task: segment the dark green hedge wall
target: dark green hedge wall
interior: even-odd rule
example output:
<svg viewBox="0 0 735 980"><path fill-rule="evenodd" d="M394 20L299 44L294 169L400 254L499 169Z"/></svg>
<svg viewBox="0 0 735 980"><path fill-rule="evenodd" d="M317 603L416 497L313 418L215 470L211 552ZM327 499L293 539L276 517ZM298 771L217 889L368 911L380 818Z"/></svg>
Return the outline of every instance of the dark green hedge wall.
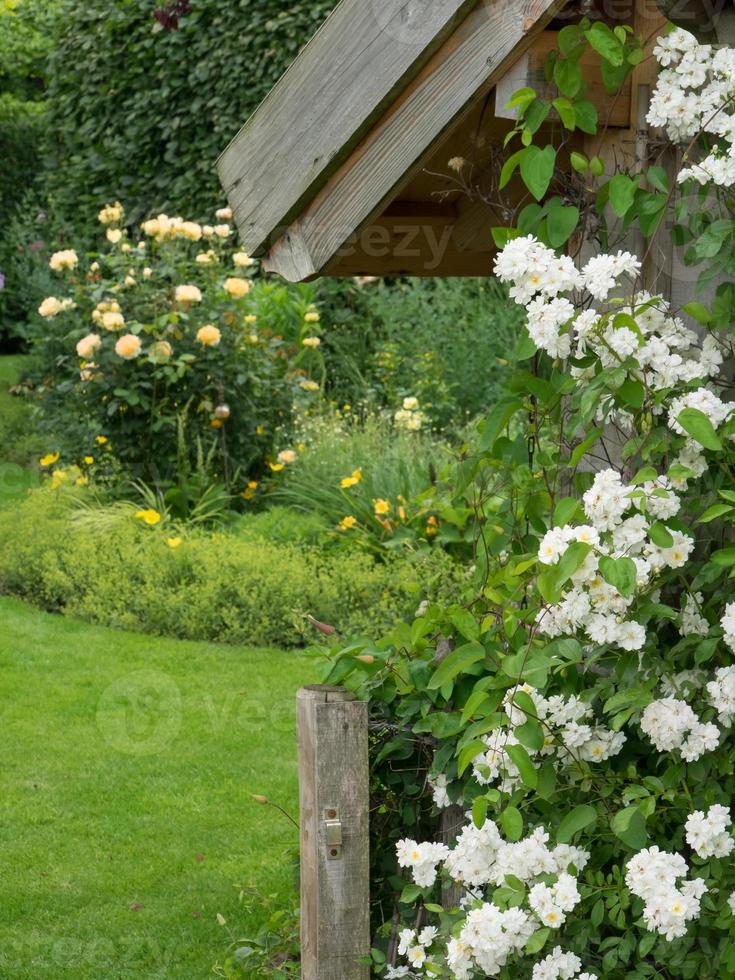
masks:
<svg viewBox="0 0 735 980"><path fill-rule="evenodd" d="M49 136L52 167L48 180L52 210L77 224L93 218L101 202L117 199L124 201L132 221L159 207L198 218L223 200L215 169L216 158L335 5L335 0L61 0L55 45L48 71Z"/></svg>

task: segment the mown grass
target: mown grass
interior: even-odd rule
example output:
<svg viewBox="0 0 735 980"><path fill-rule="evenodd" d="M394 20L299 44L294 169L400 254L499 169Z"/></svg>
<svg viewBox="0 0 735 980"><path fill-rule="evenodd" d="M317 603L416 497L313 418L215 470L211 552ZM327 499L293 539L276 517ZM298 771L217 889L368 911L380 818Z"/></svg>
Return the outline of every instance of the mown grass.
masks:
<svg viewBox="0 0 735 980"><path fill-rule="evenodd" d="M295 813L297 801L293 698L298 687L313 679L309 661L299 654L168 640L112 631L49 615L6 598L0 600L0 696L3 742L0 776L0 977L7 980L206 978L227 944L227 933L216 921L219 912L237 936L247 936L260 925L258 912L247 922L238 903L236 883L290 903L296 886L293 856L297 842L295 828L271 809L252 803L251 793L263 793Z"/></svg>

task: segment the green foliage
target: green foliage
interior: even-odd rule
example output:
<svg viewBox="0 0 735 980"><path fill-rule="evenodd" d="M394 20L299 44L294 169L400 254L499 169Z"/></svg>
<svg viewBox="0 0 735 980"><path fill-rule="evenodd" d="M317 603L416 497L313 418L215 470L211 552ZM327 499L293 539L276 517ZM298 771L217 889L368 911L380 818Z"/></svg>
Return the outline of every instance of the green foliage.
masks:
<svg viewBox="0 0 735 980"><path fill-rule="evenodd" d="M274 543L233 533L182 532L174 523L165 520L149 528L131 512L117 512L105 527L97 523L92 534L86 531L86 514L65 491L41 490L13 509L0 512L0 580L4 592L24 597L46 609L63 612L94 623L173 637L296 647L314 636L306 616L331 624L344 634L386 627L403 616L411 615L426 594L449 594L457 580L451 561L442 553L377 563L367 555L342 551L331 555L311 546Z"/></svg>
<svg viewBox="0 0 735 980"><path fill-rule="evenodd" d="M436 429L458 433L467 420L485 411L496 399L520 333L520 319L502 287L493 279L412 279L393 282L382 281L348 287L341 281L319 283L319 299L327 313L331 329L323 341L329 393L340 406L346 402L357 409L366 406L398 410L405 397L417 397L423 411Z"/></svg>
<svg viewBox="0 0 735 980"><path fill-rule="evenodd" d="M60 0L48 84L50 148L56 164L47 177L53 208L78 228L80 216L91 215L100 198L126 200L133 223L156 207L202 217L222 199L214 164L217 158L333 7L332 0L227 0L199 0L183 5L186 11L164 28L155 13L163 20L180 5L162 0L158 4L124 0Z"/></svg>

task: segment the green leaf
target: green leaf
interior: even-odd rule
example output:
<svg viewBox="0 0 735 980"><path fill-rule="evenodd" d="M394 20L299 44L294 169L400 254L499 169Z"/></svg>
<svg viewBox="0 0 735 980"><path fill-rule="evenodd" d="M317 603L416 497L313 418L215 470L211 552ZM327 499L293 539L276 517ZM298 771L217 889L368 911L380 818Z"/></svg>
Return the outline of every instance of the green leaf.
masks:
<svg viewBox="0 0 735 980"><path fill-rule="evenodd" d="M525 949L525 954L532 955L538 953L545 945L551 931L549 928L542 928L532 934L526 944Z"/></svg>
<svg viewBox="0 0 735 980"><path fill-rule="evenodd" d="M714 451L722 450L722 444L710 419L700 410L693 408L685 408L678 416L677 420L684 430L690 435L704 448Z"/></svg>
<svg viewBox="0 0 735 980"><path fill-rule="evenodd" d="M570 457L569 465L573 467L577 465L588 451L594 446L603 434L603 430L595 427L585 439L585 440L576 446Z"/></svg>
<svg viewBox="0 0 735 980"><path fill-rule="evenodd" d="M628 846L636 851L642 849L647 842L646 821L638 806L630 806L616 813L611 822L611 827L615 835Z"/></svg>
<svg viewBox="0 0 735 980"><path fill-rule="evenodd" d="M516 808L511 806L506 808L500 815L500 823L505 835L509 841L514 842L520 840L523 834L523 819L520 811Z"/></svg>
<svg viewBox="0 0 735 980"><path fill-rule="evenodd" d="M570 843L574 836L582 830L596 822L598 814L595 808L589 805L580 805L565 816L562 820L557 832L557 841L561 844L566 844Z"/></svg>
<svg viewBox="0 0 735 980"><path fill-rule="evenodd" d="M480 627L475 617L467 610L463 608L454 608L450 614L450 620L459 633L466 639L473 642L478 642L480 634Z"/></svg>
<svg viewBox="0 0 735 980"><path fill-rule="evenodd" d="M547 221L547 232L549 244L555 249L560 248L566 243L578 225L580 218L579 209L575 206L564 206L560 198L555 198L549 203Z"/></svg>
<svg viewBox="0 0 735 980"><path fill-rule="evenodd" d="M592 102L585 100L575 102L576 126L583 132L589 135L596 135L598 127L598 113L596 108Z"/></svg>
<svg viewBox="0 0 735 980"><path fill-rule="evenodd" d="M690 316L702 325L706 325L712 321L713 316L706 306L700 302L691 302L682 307L683 312Z"/></svg>
<svg viewBox="0 0 735 980"><path fill-rule="evenodd" d="M560 92L565 96L571 99L575 99L582 89L584 84L582 69L577 61L569 58L563 58L556 61L553 72L553 80Z"/></svg>
<svg viewBox="0 0 735 980"><path fill-rule="evenodd" d="M633 179L625 174L618 174L609 181L609 196L610 204L614 212L620 217L624 217L633 205L638 184L637 179Z"/></svg>
<svg viewBox="0 0 735 980"><path fill-rule="evenodd" d="M553 106L556 110L562 123L566 129L573 131L576 127L576 114L575 107L570 100L563 96L553 100Z"/></svg>
<svg viewBox="0 0 735 980"><path fill-rule="evenodd" d="M468 668L485 659L486 653L484 647L477 643L468 643L449 654L438 667L432 676L427 686L429 690L436 690L442 687L445 683L453 681L457 676Z"/></svg>
<svg viewBox="0 0 735 980"><path fill-rule="evenodd" d="M604 22L598 21L593 24L590 30L585 32L585 36L592 47L607 61L612 65L616 67L622 66L625 59L623 46L612 30Z"/></svg>
<svg viewBox="0 0 735 980"><path fill-rule="evenodd" d="M553 176L556 159L556 151L553 146L549 145L542 150L536 146L528 146L520 162L521 175L526 186L536 200L541 200L548 190Z"/></svg>
<svg viewBox="0 0 735 980"><path fill-rule="evenodd" d="M399 901L401 904L408 905L413 905L416 901L423 893L423 888L413 884L408 884L403 889Z"/></svg>
<svg viewBox="0 0 735 980"><path fill-rule="evenodd" d="M487 745L483 741L476 739L463 747L458 756L458 775L462 776L464 772L478 755L483 754L487 751Z"/></svg>
<svg viewBox="0 0 735 980"><path fill-rule="evenodd" d="M551 104L543 99L537 98L529 105L524 116L524 125L527 132L535 135L551 112Z"/></svg>
<svg viewBox="0 0 735 980"><path fill-rule="evenodd" d="M735 565L735 547L728 547L717 551L710 555L710 561L716 565L722 567L730 567Z"/></svg>
<svg viewBox="0 0 735 980"><path fill-rule="evenodd" d="M648 168L645 174L648 183L655 189L668 196L670 190L669 183L669 178L667 173L662 167L652 166Z"/></svg>
<svg viewBox="0 0 735 980"><path fill-rule="evenodd" d="M708 523L727 514L732 513L733 509L730 505L724 504L714 504L705 511L703 515L699 519L699 523Z"/></svg>
<svg viewBox="0 0 735 980"><path fill-rule="evenodd" d="M499 183L499 190L504 189L513 177L527 151L527 148L517 151L507 159L502 168Z"/></svg>
<svg viewBox="0 0 735 980"><path fill-rule="evenodd" d="M654 544L661 548L669 548L673 546L674 540L672 535L667 527L662 522L655 522L649 529L649 536Z"/></svg>
<svg viewBox="0 0 735 980"><path fill-rule="evenodd" d="M518 768L521 779L526 786L532 789L536 789L538 782L538 774L525 748L520 745L506 745L505 750L507 754L516 766Z"/></svg>
<svg viewBox="0 0 735 980"><path fill-rule="evenodd" d="M516 91L511 98L505 105L505 109L520 108L522 112L529 105L537 98L537 93L535 89L529 87L525 87Z"/></svg>
<svg viewBox="0 0 735 980"><path fill-rule="evenodd" d="M488 800L482 796L475 799L472 808L472 817L474 825L481 830L485 823L488 809Z"/></svg>
<svg viewBox="0 0 735 980"><path fill-rule="evenodd" d="M545 745L545 738L543 729L539 721L533 718L529 718L524 724L515 728L514 733L521 744L532 751L539 751Z"/></svg>
<svg viewBox="0 0 735 980"><path fill-rule="evenodd" d="M576 151L572 151L570 158L571 165L576 172L580 173L584 173L591 167L588 158L583 154Z"/></svg>
<svg viewBox="0 0 735 980"><path fill-rule="evenodd" d="M607 556L602 556L599 563L599 570L606 582L611 585L623 596L629 596L634 593L637 583L637 569L633 560L625 557L615 559Z"/></svg>

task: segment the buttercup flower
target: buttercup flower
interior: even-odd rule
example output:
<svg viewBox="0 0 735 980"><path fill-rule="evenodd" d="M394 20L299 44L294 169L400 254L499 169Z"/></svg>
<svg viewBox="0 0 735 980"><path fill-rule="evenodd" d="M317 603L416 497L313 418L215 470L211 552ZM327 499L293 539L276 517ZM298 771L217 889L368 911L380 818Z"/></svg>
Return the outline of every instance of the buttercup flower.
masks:
<svg viewBox="0 0 735 980"><path fill-rule="evenodd" d="M198 341L205 346L215 346L219 345L221 338L221 331L212 324L203 326L199 329L196 335Z"/></svg>
<svg viewBox="0 0 735 980"><path fill-rule="evenodd" d="M183 539L180 537L171 537L166 539L166 543L168 547L174 550L179 547L183 543Z"/></svg>
<svg viewBox="0 0 735 980"><path fill-rule="evenodd" d="M119 338L115 345L115 351L118 356L124 359L129 360L135 359L141 352L142 345L139 337L132 334L125 334Z"/></svg>
<svg viewBox="0 0 735 980"><path fill-rule="evenodd" d="M340 485L341 489L348 489L358 484L362 481L362 468L356 470L349 476L342 479Z"/></svg>
<svg viewBox="0 0 735 980"><path fill-rule="evenodd" d="M154 509L147 509L143 510L137 511L135 515L136 519L140 520L148 526L154 526L161 522L161 514Z"/></svg>
<svg viewBox="0 0 735 980"><path fill-rule="evenodd" d="M46 467L54 465L60 458L60 454L57 452L44 455L39 461L39 462L42 467Z"/></svg>
<svg viewBox="0 0 735 980"><path fill-rule="evenodd" d="M350 515L348 515L341 520L337 525L337 529L344 532L350 530L356 526L357 522L357 517Z"/></svg>
<svg viewBox="0 0 735 980"><path fill-rule="evenodd" d="M392 508L390 501L382 499L376 499L372 502L374 503L375 514L378 516L385 516L389 514Z"/></svg>

